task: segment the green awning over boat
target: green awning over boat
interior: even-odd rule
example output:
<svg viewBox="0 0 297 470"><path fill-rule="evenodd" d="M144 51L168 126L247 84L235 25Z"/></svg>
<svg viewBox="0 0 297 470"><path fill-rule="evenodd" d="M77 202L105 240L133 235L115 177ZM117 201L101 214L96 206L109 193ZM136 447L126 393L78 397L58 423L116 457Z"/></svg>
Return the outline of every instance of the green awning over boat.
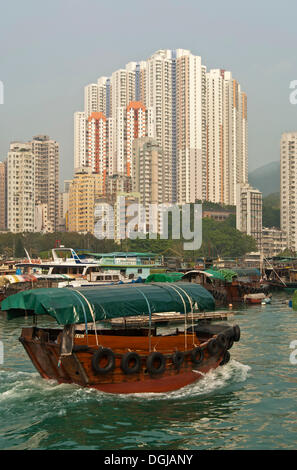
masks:
<svg viewBox="0 0 297 470"><path fill-rule="evenodd" d="M259 277L260 279L261 275L260 270L256 268L234 268L234 271L237 273L238 277Z"/></svg>
<svg viewBox="0 0 297 470"><path fill-rule="evenodd" d="M213 268L209 268L211 269L206 270L206 272L212 275L214 279L224 280L227 281L232 282L233 277L237 276L237 274L235 271L228 269L222 269L218 270Z"/></svg>
<svg viewBox="0 0 297 470"><path fill-rule="evenodd" d="M178 273L155 273L148 276L145 281L146 283L157 282L177 282L182 279L182 278L184 275L184 273L180 273L176 272Z"/></svg>
<svg viewBox="0 0 297 470"><path fill-rule="evenodd" d="M113 286L89 287L76 289L56 288L36 289L20 292L5 299L0 306L3 311L7 311L8 320L26 314L49 315L56 319L58 324L79 324L93 321L93 314L96 321L121 317L144 315L165 312L183 312L191 312L190 297L194 310L214 310L215 306L214 298L208 291L198 284L185 283L181 282L169 284L146 284Z"/></svg>

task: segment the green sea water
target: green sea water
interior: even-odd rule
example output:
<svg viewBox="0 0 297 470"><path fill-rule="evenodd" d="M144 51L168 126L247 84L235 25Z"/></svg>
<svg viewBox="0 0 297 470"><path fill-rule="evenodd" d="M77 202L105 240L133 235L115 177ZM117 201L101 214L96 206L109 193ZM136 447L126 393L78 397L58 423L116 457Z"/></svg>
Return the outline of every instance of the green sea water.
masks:
<svg viewBox="0 0 297 470"><path fill-rule="evenodd" d="M230 363L211 372L195 384L167 394L111 395L73 385L59 385L55 382L41 379L18 341L21 325L31 324L30 320L23 319L7 322L0 315L0 338L4 345L4 363L0 368L0 449L124 449L166 450L219 449L297 449L297 366L290 363L290 343L297 339L297 313L284 304L285 296L275 295L271 305L250 307L238 311L230 323L239 323L242 332L241 341L232 347ZM54 325L51 321L43 320L43 326Z"/></svg>

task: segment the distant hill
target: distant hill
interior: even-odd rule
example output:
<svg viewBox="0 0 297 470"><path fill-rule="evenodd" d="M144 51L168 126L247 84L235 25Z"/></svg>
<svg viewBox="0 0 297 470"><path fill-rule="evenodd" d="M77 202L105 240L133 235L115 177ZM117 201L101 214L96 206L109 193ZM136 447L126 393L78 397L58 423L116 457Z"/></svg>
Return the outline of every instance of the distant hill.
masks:
<svg viewBox="0 0 297 470"><path fill-rule="evenodd" d="M273 227L280 228L280 193L273 193L263 198L263 227Z"/></svg>
<svg viewBox="0 0 297 470"><path fill-rule="evenodd" d="M268 164L264 165L249 173L249 183L254 187L258 189L262 192L264 197L272 193L279 193L280 189L280 162L272 162Z"/></svg>

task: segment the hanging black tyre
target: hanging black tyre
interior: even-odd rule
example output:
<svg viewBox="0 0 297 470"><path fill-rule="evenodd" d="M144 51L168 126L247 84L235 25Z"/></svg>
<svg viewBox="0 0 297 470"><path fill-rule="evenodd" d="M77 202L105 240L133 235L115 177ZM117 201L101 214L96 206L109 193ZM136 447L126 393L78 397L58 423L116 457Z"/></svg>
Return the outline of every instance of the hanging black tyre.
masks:
<svg viewBox="0 0 297 470"><path fill-rule="evenodd" d="M240 331L240 327L238 325L234 325L233 328L233 338L235 342L238 342L240 339L241 332Z"/></svg>
<svg viewBox="0 0 297 470"><path fill-rule="evenodd" d="M197 347L191 351L191 359L193 363L193 364L198 365L202 363L204 358L204 354L202 349L199 347Z"/></svg>
<svg viewBox="0 0 297 470"><path fill-rule="evenodd" d="M129 352L125 354L124 354L121 361L121 368L124 373L128 375L133 374L139 373L139 372L141 368L141 360L139 355L135 352Z"/></svg>
<svg viewBox="0 0 297 470"><path fill-rule="evenodd" d="M219 365L222 366L226 364L230 361L230 356L231 358L229 351L225 351L223 358Z"/></svg>
<svg viewBox="0 0 297 470"><path fill-rule="evenodd" d="M226 334L221 333L217 335L216 340L218 343L220 348L222 349L226 349L228 344L228 340L226 336L224 335Z"/></svg>
<svg viewBox="0 0 297 470"><path fill-rule="evenodd" d="M232 337L231 336L228 340L227 350L228 348L228 350L231 349L234 343L234 341Z"/></svg>
<svg viewBox="0 0 297 470"><path fill-rule="evenodd" d="M180 351L176 351L176 352L172 354L172 361L175 368L178 369L181 367L184 361L184 357L185 357L184 353Z"/></svg>
<svg viewBox="0 0 297 470"><path fill-rule="evenodd" d="M218 342L217 343L216 339L212 339L208 342L207 347L207 349L208 351L211 356L216 355L219 351L220 348Z"/></svg>
<svg viewBox="0 0 297 470"><path fill-rule="evenodd" d="M160 374L164 372L165 368L166 361L164 355L159 352L152 352L148 357L146 363L148 372L151 374Z"/></svg>
<svg viewBox="0 0 297 470"><path fill-rule="evenodd" d="M115 368L115 356L112 350L108 348L104 348L100 347L94 354L91 361L92 367L95 372L99 374L106 374L113 371Z"/></svg>

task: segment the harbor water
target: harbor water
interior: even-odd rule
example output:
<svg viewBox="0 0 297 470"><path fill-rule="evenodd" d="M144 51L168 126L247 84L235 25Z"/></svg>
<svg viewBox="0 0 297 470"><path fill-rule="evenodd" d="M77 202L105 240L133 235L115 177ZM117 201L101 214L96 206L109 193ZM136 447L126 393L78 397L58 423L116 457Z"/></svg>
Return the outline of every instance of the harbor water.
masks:
<svg viewBox="0 0 297 470"><path fill-rule="evenodd" d="M284 303L286 296L276 293L270 305L249 306L238 311L230 323L238 323L241 328L241 342L233 344L230 363L209 373L195 384L168 394L110 395L90 389L84 389L74 385L59 385L55 382L43 380L35 370L18 339L22 325L31 323L30 319L21 318L8 322L0 315L0 339L4 345L4 362L0 367L0 449L103 449L107 450L122 449L167 450L218 449L295 449L297 445L297 366L290 362L291 342L297 339L297 314ZM39 326L56 325L53 321L39 319Z"/></svg>

